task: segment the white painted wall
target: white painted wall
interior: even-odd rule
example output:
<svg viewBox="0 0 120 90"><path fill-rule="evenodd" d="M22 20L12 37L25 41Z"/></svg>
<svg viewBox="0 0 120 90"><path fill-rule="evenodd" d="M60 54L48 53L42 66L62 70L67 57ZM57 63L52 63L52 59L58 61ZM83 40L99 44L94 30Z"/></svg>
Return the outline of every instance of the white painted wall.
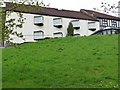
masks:
<svg viewBox="0 0 120 90"><path fill-rule="evenodd" d="M41 26L34 25L34 16L41 16L36 14L23 13L23 15L26 19L24 25L23 23L23 28L17 29L15 29L15 31L22 32L22 33L24 36L25 40L18 39L17 37L13 37L15 38L13 39L15 43L30 42L35 42L33 34L34 34L34 31L43 31L44 33L44 38L47 37L54 37L53 34L54 33L61 32L63 33L63 37L65 37L67 33L67 29L70 21L72 20L76 20L74 19L66 18L62 18L62 23L63 27L61 28L57 28L53 26L53 19L56 18L60 18L62 17L47 16L43 16L44 18L44 24L45 25ZM80 20L80 29L78 30L74 30L74 34L80 34L82 36L88 36L94 32L88 30L88 22L92 22L94 21L84 20ZM17 14L15 13L16 12L12 13L10 17L6 17L6 19L13 18L18 18ZM99 30L99 22L96 22L96 29Z"/></svg>

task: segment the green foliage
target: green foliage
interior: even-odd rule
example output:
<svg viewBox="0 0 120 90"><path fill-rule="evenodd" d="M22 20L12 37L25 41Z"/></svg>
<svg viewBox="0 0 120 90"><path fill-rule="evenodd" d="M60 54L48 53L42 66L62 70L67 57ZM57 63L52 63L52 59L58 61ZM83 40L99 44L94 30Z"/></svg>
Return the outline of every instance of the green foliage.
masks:
<svg viewBox="0 0 120 90"><path fill-rule="evenodd" d="M14 3L13 7L9 8L9 11L5 11L4 8L1 8L0 9L3 9L1 10L0 11L1 18L0 16L1 19L0 24L2 27L0 30L0 32L2 32L2 34L0 36L0 38L1 36L0 41L4 42L5 41L12 42L10 41L14 39L9 36L12 35L16 36L20 38L22 38L23 34L22 36L22 33L19 33L15 31L15 29L20 28L22 28L26 18L25 19L22 12L16 12L16 13L18 17L19 18L11 18L10 16L14 11L14 9L18 8L16 9L20 9L21 8L27 11L28 12L30 12L31 8L33 11L34 7L36 9L41 9L40 4L41 3L36 2L33 0L23 0L23 2L18 2L13 0L12 2L14 1ZM5 1L3 0L1 1L0 2L0 7L2 6L2 5ZM25 3L28 3L29 4L29 8L27 7L26 7ZM8 17L7 18L7 19L4 18ZM19 3L21 4L18 4Z"/></svg>
<svg viewBox="0 0 120 90"><path fill-rule="evenodd" d="M6 88L113 88L118 87L118 35L107 35L103 36L99 36L79 37L68 37L55 39L51 39L38 42L34 43L30 43L18 46L17 48L13 47L5 48L1 51L3 51L2 62L3 60L3 87Z"/></svg>
<svg viewBox="0 0 120 90"><path fill-rule="evenodd" d="M0 13L0 38L0 42L2 39L2 14ZM2 8L0 8L0 11L1 13L2 12Z"/></svg>
<svg viewBox="0 0 120 90"><path fill-rule="evenodd" d="M67 29L67 36L73 36L74 34L74 30L73 25L70 21L68 28Z"/></svg>
<svg viewBox="0 0 120 90"><path fill-rule="evenodd" d="M9 17L13 12L12 8L10 11L5 11L4 8L0 8L2 9L0 13L1 13L2 21L1 19L1 23L0 21L2 27L0 31L2 32L1 36L1 40L2 42L6 41L10 42L9 41L13 39L9 37L11 36L9 35L15 35L19 37L21 36L21 33L16 32L14 31L16 27L17 28L22 28L23 24L25 20L25 18L24 18L22 13L20 12L18 13L17 11L18 17L18 21L16 17L16 20L15 18L11 18ZM5 19L6 17L10 19L7 20Z"/></svg>

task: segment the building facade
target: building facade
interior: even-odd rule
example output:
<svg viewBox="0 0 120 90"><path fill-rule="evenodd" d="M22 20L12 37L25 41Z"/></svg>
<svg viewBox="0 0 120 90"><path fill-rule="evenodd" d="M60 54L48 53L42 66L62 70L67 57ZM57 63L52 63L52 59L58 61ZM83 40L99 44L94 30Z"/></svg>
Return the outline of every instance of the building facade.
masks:
<svg viewBox="0 0 120 90"><path fill-rule="evenodd" d="M31 42L35 42L42 39L47 38L64 37L67 35L67 29L70 22L73 24L74 30L74 35L79 36L88 36L95 32L103 27L105 28L107 24L107 27L109 23L107 21L106 23L106 18L99 18L91 15L88 11L84 10L78 11L60 10L53 8L43 8L40 10L36 9L35 5L33 10L33 8L31 8L29 12L21 8L15 8L13 13L8 17L6 17L6 20L12 18L18 18L16 12L21 12L23 13L23 17L26 18L24 25L23 23L23 28L18 29L20 28L15 29L15 31L20 32L23 34L23 38L19 38L16 36L10 36L13 38L12 42L17 43ZM109 17L111 21L110 21L111 23L110 24L116 27L119 27L119 23L118 23L115 21L119 21L117 17L110 16L113 18L111 18ZM6 3L6 5L5 10L8 11L12 8L14 4L12 3ZM30 7L26 5L26 7L27 7L29 8ZM101 25L101 21L102 19L102 23ZM117 25L115 24L117 23Z"/></svg>
<svg viewBox="0 0 120 90"><path fill-rule="evenodd" d="M100 29L111 28L120 28L120 18L118 17L113 16L105 14L98 12L95 11L82 9L81 11L91 16L92 16L98 20L99 20L100 25Z"/></svg>

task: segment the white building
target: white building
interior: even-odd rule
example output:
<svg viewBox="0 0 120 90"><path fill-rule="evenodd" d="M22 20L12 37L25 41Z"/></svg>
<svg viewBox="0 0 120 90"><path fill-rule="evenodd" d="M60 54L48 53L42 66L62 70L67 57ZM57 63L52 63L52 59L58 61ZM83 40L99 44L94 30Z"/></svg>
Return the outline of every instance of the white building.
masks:
<svg viewBox="0 0 120 90"><path fill-rule="evenodd" d="M88 13L84 10L79 11L81 12L75 11L64 10L60 10L53 8L46 8L44 7L40 10L36 9L38 8L34 6L34 10L32 7L31 10L26 4L26 7L30 9L30 10L29 12L22 8L15 8L14 11L9 18L5 18L7 19L12 18L16 18L18 17L16 13L17 12L22 12L24 17L26 18L24 25L23 23L23 28L17 29L14 31L21 32L22 32L24 40L19 38L16 36L12 36L13 38L13 42L17 43L30 42L34 42L41 39L51 37L49 38L60 37L65 37L67 34L67 29L70 22L72 22L74 29L74 35L81 36L88 36L95 32L101 28L101 22L100 22L98 17L95 16ZM12 8L14 4L12 3L6 3L6 5L5 10L8 11ZM115 17L107 15L106 16L105 18L103 16L103 19L108 18L110 18L111 21L112 19L112 17L115 21L119 21L118 19L120 18L116 17ZM107 17L108 16L110 17Z"/></svg>

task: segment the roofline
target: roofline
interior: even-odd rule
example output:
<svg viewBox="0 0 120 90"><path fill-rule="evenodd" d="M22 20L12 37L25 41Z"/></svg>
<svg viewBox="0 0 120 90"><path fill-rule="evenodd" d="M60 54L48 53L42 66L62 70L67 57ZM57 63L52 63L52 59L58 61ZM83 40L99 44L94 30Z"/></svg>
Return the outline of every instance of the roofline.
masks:
<svg viewBox="0 0 120 90"><path fill-rule="evenodd" d="M120 18L119 17L115 17L119 19L114 19L106 18L96 17L100 19L104 19L115 20L120 21Z"/></svg>
<svg viewBox="0 0 120 90"><path fill-rule="evenodd" d="M96 18L91 15L87 13L81 9L80 11L85 14L89 16L90 17L91 17L95 19L98 19Z"/></svg>
<svg viewBox="0 0 120 90"><path fill-rule="evenodd" d="M99 23L99 20L88 19L80 18L75 17L77 18L73 17L69 17L56 15L44 14L37 13L29 12L25 11L27 12L23 11L21 12L24 13L35 14L40 15L51 16L60 17L73 19L78 19L85 20L98 21ZM15 10L13 11L15 12L19 12L21 11ZM8 11L7 9L6 11Z"/></svg>
<svg viewBox="0 0 120 90"><path fill-rule="evenodd" d="M62 17L67 18L78 19L85 20L98 21L97 19L88 15L84 13L79 11L69 10L62 9L62 10L59 11L61 11L73 12L74 14L74 12L77 13L82 13L86 15L92 19L81 18L75 17L65 16L53 15L47 14L43 13L45 14L38 12L40 13L35 12L37 13L33 12L30 12L25 10L25 11L16 10L12 10L15 12L19 12L26 13L35 14L42 15L51 16ZM57 9L57 8L43 7L40 6L40 8L53 9L57 10L58 11L60 10ZM5 10L5 11L9 11L11 9L9 8L10 9L6 8L8 6L6 5ZM6 4L11 4L15 4L17 3L6 2ZM33 5L25 5L27 6L31 6ZM39 6L32 6L34 7L38 7ZM22 4L17 4L20 5Z"/></svg>
<svg viewBox="0 0 120 90"><path fill-rule="evenodd" d="M103 13L91 10L83 9L80 10L83 11L87 12L88 11L98 13L104 15L106 15L114 18L112 19L104 17L106 18L103 18L96 16L96 18L105 19L113 20L117 20L120 21L120 17L115 17L117 16L110 15ZM92 16L89 14L88 14L88 15ZM117 19L114 19L115 18Z"/></svg>

